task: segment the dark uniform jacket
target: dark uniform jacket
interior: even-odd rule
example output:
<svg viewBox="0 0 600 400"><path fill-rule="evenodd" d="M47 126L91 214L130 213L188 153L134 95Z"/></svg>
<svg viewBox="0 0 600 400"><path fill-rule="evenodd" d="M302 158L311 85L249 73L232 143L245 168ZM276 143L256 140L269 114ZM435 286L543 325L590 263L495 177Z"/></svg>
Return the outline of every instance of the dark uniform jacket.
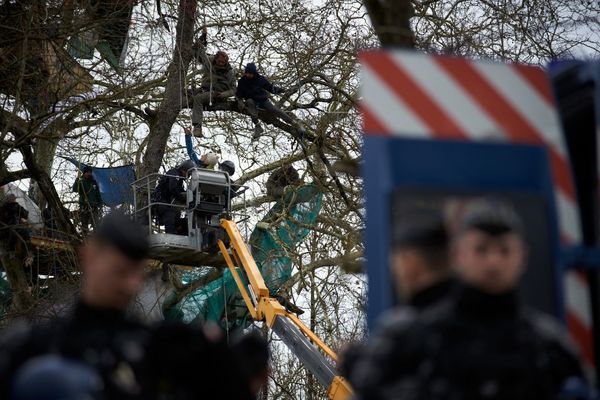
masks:
<svg viewBox="0 0 600 400"><path fill-rule="evenodd" d="M368 355L368 362L362 363L351 377L358 399L440 399L457 400L494 399L499 400L558 399L562 386L569 377L583 377L580 365L564 333L553 319L522 306L517 302L515 293L493 296L471 288L462 288L453 299L419 315L407 313L386 326L375 339Z"/></svg>
<svg viewBox="0 0 600 400"><path fill-rule="evenodd" d="M12 381L18 370L27 361L35 357L52 353L85 363L96 370L104 382L104 399L109 400L133 399L140 400L188 400L204 398L239 400L253 400L249 385L225 340L208 340L201 327L174 322L165 322L153 328L149 328L118 311L98 309L79 303L70 317L47 326L16 330L3 336L0 341L0 399L9 399L12 388Z"/></svg>
<svg viewBox="0 0 600 400"><path fill-rule="evenodd" d="M98 184L96 180L92 178L88 179L81 177L77 178L73 185L72 190L79 194L79 202L80 206L88 206L96 208L102 206L102 201L100 192Z"/></svg>
<svg viewBox="0 0 600 400"><path fill-rule="evenodd" d="M94 308L78 302L71 316L44 326L29 328L6 334L0 344L0 398L8 400L13 378L19 367L32 358L51 353L80 361L94 368L103 379L106 399L137 399L141 395L145 345L149 337L149 331L145 326L125 316L122 312Z"/></svg>
<svg viewBox="0 0 600 400"><path fill-rule="evenodd" d="M399 323L403 323L408 318L414 318L419 313L423 312L428 309L439 305L442 301L448 297L456 285L454 279L445 279L417 293L410 299L407 306L399 307L386 312L379 318L377 329L374 336L378 336L380 331L385 332ZM369 345L364 343L358 343L348 347L343 356L343 361L340 367L341 374L348 379L352 377L355 371L364 368L359 365L364 363L366 369L369 362Z"/></svg>
<svg viewBox="0 0 600 400"><path fill-rule="evenodd" d="M155 190L154 196L154 200L165 203L170 203L174 200L180 203L185 203L186 199L184 193L185 191L183 183L183 178L181 178L178 170L175 168L167 171L166 176L162 176L159 181Z"/></svg>

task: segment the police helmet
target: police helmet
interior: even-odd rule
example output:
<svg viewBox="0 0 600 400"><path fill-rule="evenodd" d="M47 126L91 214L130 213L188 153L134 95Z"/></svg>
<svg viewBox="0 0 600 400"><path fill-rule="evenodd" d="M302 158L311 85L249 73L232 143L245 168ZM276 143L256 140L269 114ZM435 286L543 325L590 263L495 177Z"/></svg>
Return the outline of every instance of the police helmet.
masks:
<svg viewBox="0 0 600 400"><path fill-rule="evenodd" d="M226 160L219 164L219 166L220 170L228 173L230 177L231 176L234 175L235 171L235 166L233 162L229 160Z"/></svg>

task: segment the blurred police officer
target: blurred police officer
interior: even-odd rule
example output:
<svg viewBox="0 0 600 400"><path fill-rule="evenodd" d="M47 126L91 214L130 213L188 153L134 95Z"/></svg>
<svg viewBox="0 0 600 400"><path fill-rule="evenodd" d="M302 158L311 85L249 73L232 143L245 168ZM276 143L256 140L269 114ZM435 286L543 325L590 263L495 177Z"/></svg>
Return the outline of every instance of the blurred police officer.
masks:
<svg viewBox="0 0 600 400"><path fill-rule="evenodd" d="M387 332L387 337L375 343L370 356L369 367L356 372L353 381L359 399L512 399L558 399L566 382L573 378L581 378L582 373L578 360L560 327L551 318L524 307L517 298L516 288L525 266L527 249L520 220L513 210L502 204L490 201L476 201L469 207L452 251L457 272L463 284L450 300L420 314L415 320L408 320Z"/></svg>
<svg viewBox="0 0 600 400"><path fill-rule="evenodd" d="M143 346L149 334L146 327L126 316L126 309L142 285L148 252L148 244L143 230L123 214L112 213L102 220L97 229L80 249L80 265L83 272L81 294L71 314L65 318L47 325L8 334L0 345L0 398L8 398L13 382L14 375L22 364L33 358L44 354L53 353L69 359L81 361L96 370L103 381L107 398L122 399L136 398L141 392L141 375L144 352Z"/></svg>
<svg viewBox="0 0 600 400"><path fill-rule="evenodd" d="M400 224L398 229L393 233L390 260L390 270L399 297L416 310L422 311L436 304L447 296L453 287L453 281L448 258L448 234L442 216L435 213L431 213L427 215L416 215L404 223Z"/></svg>
<svg viewBox="0 0 600 400"><path fill-rule="evenodd" d="M379 319L377 329L374 335L376 341L385 341L389 336L393 341L393 335L388 335L388 331L394 332L398 324L404 325L407 319L413 319L419 313L437 304L448 296L454 286L454 281L449 265L448 235L442 216L433 212L425 214L419 214L404 218L395 226L392 232L390 263L390 271L399 300L404 306L397 307L383 314ZM351 378L356 369L369 368L368 361L369 346L356 344L350 346L344 351L341 371L345 377Z"/></svg>

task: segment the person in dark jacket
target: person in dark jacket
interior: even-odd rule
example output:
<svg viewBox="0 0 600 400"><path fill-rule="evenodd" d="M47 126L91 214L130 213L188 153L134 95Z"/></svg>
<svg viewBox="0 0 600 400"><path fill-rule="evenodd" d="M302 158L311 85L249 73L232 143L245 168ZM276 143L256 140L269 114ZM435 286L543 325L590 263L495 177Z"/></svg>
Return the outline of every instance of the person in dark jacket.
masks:
<svg viewBox="0 0 600 400"><path fill-rule="evenodd" d="M19 247L27 251L30 241L30 237L29 230L24 225L27 221L29 212L19 204L15 195L11 193L7 195L4 203L0 208L0 237L5 240L7 250L12 251Z"/></svg>
<svg viewBox="0 0 600 400"><path fill-rule="evenodd" d="M236 72L229 62L229 58L226 52L220 50L211 56L206 54L207 36L207 30L203 27L203 33L199 41L195 46L195 57L203 66L200 91L194 95L194 99L192 112L193 134L197 137L202 137L202 129L204 106L209 105L223 103L229 98L235 96L236 86Z"/></svg>
<svg viewBox="0 0 600 400"><path fill-rule="evenodd" d="M443 216L432 212L426 215L416 215L404 221L399 221L392 235L392 248L390 258L390 270L399 297L419 312L434 306L449 294L454 285L449 259L449 239Z"/></svg>
<svg viewBox="0 0 600 400"><path fill-rule="evenodd" d="M72 187L73 191L78 193L79 197L79 212L82 231L85 235L88 233L90 224L94 228L99 221L101 217L102 199L97 181L93 177L93 169L89 166L84 167L82 176L78 176Z"/></svg>
<svg viewBox="0 0 600 400"><path fill-rule="evenodd" d="M499 202L477 201L468 208L453 248L455 269L462 283L451 299L412 318L407 318L376 338L370 349L368 362L353 374L352 381L358 399L493 399L497 400L560 399L566 383L583 379L583 374L577 357L564 331L552 318L529 309L519 302L516 289L526 262L526 248L521 222L513 210Z"/></svg>
<svg viewBox="0 0 600 400"><path fill-rule="evenodd" d="M244 75L239 80L236 95L239 99L244 99L247 110L250 115L255 126L253 139L259 138L263 131L258 118L258 109L261 108L272 114L276 117L295 127L297 131L300 135L304 134L304 129L290 116L284 111L275 106L269 99L269 93L274 94L281 94L285 92L284 89L274 85L265 77L258 73L257 66L253 63L249 63L245 66Z"/></svg>
<svg viewBox="0 0 600 400"><path fill-rule="evenodd" d="M414 317L418 314L438 305L448 297L456 285L451 271L449 259L449 239L443 216L429 211L426 215L416 214L396 222L392 230L390 262L390 271L398 297L402 304L384 313L380 318L374 336L386 336L388 331L395 329L397 324L401 325L405 323L405 319ZM343 356L342 371L346 377L351 378L353 371L360 367L361 363L368 362L368 345L355 344L348 346Z"/></svg>
<svg viewBox="0 0 600 400"><path fill-rule="evenodd" d="M156 206L156 210L159 223L165 226L165 233L178 234L178 224L180 209L170 204L185 204L187 200L184 185L184 180L187 175L188 170L195 167L195 163L189 159L180 164L175 168L169 170L165 175L161 177L155 189L152 201L162 203Z"/></svg>

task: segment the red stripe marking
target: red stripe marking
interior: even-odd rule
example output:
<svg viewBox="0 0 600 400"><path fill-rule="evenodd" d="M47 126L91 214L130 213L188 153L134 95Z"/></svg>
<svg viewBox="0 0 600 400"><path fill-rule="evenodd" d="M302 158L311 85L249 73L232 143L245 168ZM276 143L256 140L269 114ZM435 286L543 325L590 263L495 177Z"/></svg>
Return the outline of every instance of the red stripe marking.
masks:
<svg viewBox="0 0 600 400"><path fill-rule="evenodd" d="M363 132L364 132L370 135L385 136L390 136L391 133L387 127L382 123L378 119L369 109L367 105L363 102L359 105L362 116L363 124Z"/></svg>
<svg viewBox="0 0 600 400"><path fill-rule="evenodd" d="M465 89L468 94L481 105L497 124L501 126L513 142L548 145L546 141L537 131L518 111L512 104L503 98L479 72L467 61L443 57L435 57L434 60ZM574 202L576 198L567 161L560 156L553 147L547 146L555 182L569 199Z"/></svg>
<svg viewBox="0 0 600 400"><path fill-rule="evenodd" d="M404 103L413 111L432 132L435 137L451 139L466 139L467 135L442 108L425 93L399 65L385 52L375 53L363 58L363 63L368 65L370 69L376 73L394 93Z"/></svg>
<svg viewBox="0 0 600 400"><path fill-rule="evenodd" d="M568 328L571 335L574 339L578 346L584 361L591 365L594 365L594 348L590 329L583 324L572 311L567 310L566 316Z"/></svg>
<svg viewBox="0 0 600 400"><path fill-rule="evenodd" d="M513 64L512 66L516 72L532 86L535 90L550 106L555 107L555 100L552 91L545 73L542 68L518 64Z"/></svg>

